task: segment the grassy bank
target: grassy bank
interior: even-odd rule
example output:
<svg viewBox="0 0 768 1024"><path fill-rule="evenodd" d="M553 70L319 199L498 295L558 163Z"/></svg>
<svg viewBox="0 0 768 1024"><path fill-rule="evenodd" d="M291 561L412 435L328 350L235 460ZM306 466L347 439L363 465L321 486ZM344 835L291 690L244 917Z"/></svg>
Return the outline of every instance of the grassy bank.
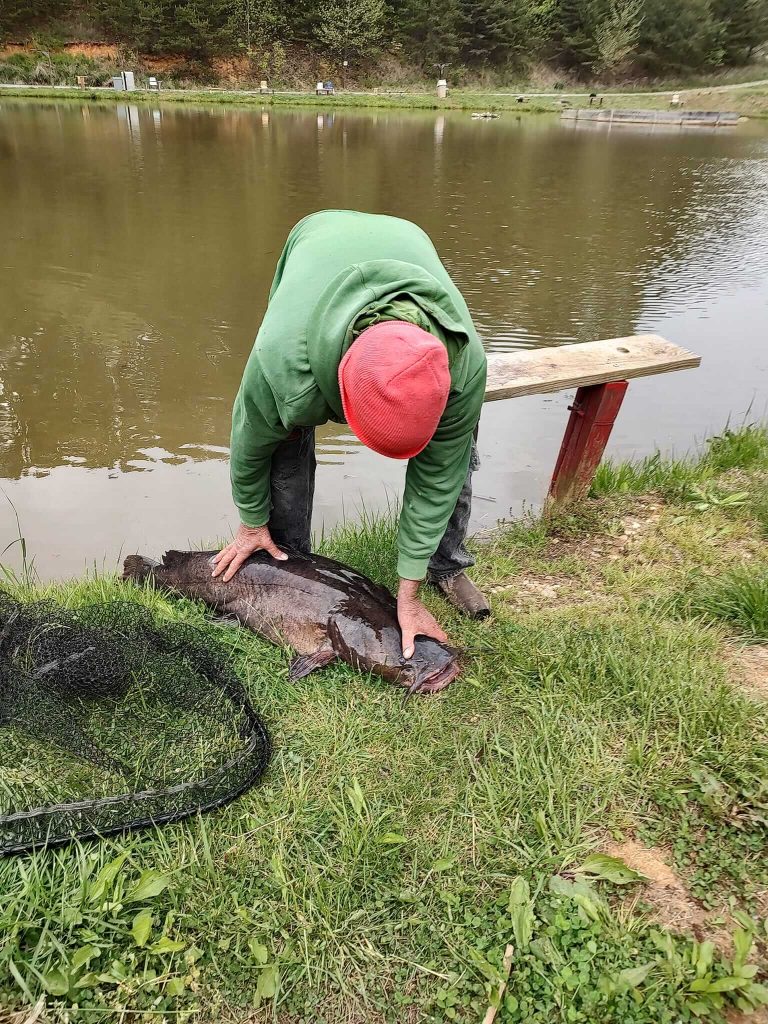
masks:
<svg viewBox="0 0 768 1024"><path fill-rule="evenodd" d="M129 95L108 89L100 90L15 86L0 88L0 99L5 95L46 99L87 100L123 102L212 104L263 107L314 107L324 109L341 109L506 110L516 109L532 112L554 111L555 104L546 98L532 98L519 105L514 95L500 96L487 93L455 91L444 101L438 101L434 92L394 93L338 93L334 96L318 96L313 93L277 92L263 96L258 93L239 90L190 89L164 90L160 93L137 90Z"/></svg>
<svg viewBox="0 0 768 1024"><path fill-rule="evenodd" d="M162 104L178 103L197 104L218 104L259 107L316 107L324 109L399 109L501 111L521 113L561 112L562 108L561 96L528 94L520 104L517 93L478 92L467 90L451 90L446 100L438 100L433 92L362 93L340 92L331 97L317 96L313 93L279 92L262 96L256 92L239 90L197 89L164 90L159 93L140 90L128 94L107 89L31 86L3 86L0 90L0 100L4 96L44 99ZM686 109L731 111L752 117L768 117L768 85L749 88L719 89L695 89L685 94ZM669 109L669 94L624 90L603 95L603 106L619 108ZM589 97L583 94L567 99L571 107L587 107Z"/></svg>
<svg viewBox="0 0 768 1024"><path fill-rule="evenodd" d="M17 1012L45 996L43 1019L340 1022L480 1021L502 979L505 948L513 944L510 979L496 1022L658 1023L701 1020L733 1022L767 999L768 819L768 430L750 426L712 439L703 458L602 467L591 499L566 518L509 525L479 548L475 577L493 594L494 618L478 625L460 621L434 594L430 599L456 640L471 648L463 678L442 696L403 703L397 690L336 666L290 685L286 653L243 633L234 655L254 701L269 721L277 749L266 782L221 813L153 833L0 862L0 1005ZM390 523L372 521L333 536L329 551L391 585L395 537ZM105 578L44 588L69 604L125 593L122 585ZM205 622L200 608L149 592L134 592L160 616ZM145 871L144 900L129 896Z"/></svg>

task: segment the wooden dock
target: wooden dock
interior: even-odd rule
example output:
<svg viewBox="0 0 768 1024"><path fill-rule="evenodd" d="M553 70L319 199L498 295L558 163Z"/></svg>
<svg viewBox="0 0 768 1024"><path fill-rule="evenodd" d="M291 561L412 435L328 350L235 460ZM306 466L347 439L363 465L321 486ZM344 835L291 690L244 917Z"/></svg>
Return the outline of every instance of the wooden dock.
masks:
<svg viewBox="0 0 768 1024"><path fill-rule="evenodd" d="M680 126L733 127L739 122L740 114L733 112L684 110L680 108L669 110L647 110L588 108L571 108L563 110L561 119L602 124L636 124Z"/></svg>

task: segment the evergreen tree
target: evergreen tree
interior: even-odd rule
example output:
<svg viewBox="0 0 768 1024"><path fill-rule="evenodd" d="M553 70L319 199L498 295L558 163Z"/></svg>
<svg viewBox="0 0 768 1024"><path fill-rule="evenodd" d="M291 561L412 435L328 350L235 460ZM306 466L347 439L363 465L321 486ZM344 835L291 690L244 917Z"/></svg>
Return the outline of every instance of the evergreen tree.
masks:
<svg viewBox="0 0 768 1024"><path fill-rule="evenodd" d="M0 40L13 38L15 34L33 28L44 28L51 19L60 17L72 7L72 0L0 0Z"/></svg>
<svg viewBox="0 0 768 1024"><path fill-rule="evenodd" d="M613 72L626 61L633 52L639 38L643 17L643 0L611 0L607 14L597 27L595 34L595 47L597 55L592 66L597 75Z"/></svg>
<svg viewBox="0 0 768 1024"><path fill-rule="evenodd" d="M726 62L736 64L746 62L750 60L756 47L768 41L768 0L719 0L714 8L715 17L721 22L722 30L721 40Z"/></svg>
<svg viewBox="0 0 768 1024"><path fill-rule="evenodd" d="M504 68L543 58L583 74L613 74L629 63L653 75L693 71L749 61L757 48L768 40L768 0L0 0L0 38L23 38L32 31L42 31L75 7L92 15L103 34L140 52L181 54L204 61L220 53L247 52L254 56L255 65L270 76L285 59L285 44L299 43L317 46L337 60L356 57L396 43L432 73L436 63L449 62L455 75L463 65Z"/></svg>
<svg viewBox="0 0 768 1024"><path fill-rule="evenodd" d="M464 0L463 9L465 48L469 60L474 63L497 65L521 65L526 57L537 54L550 5L532 0Z"/></svg>
<svg viewBox="0 0 768 1024"><path fill-rule="evenodd" d="M645 0L645 15L641 28L638 46L638 57L645 68L653 73L680 72L700 70L719 65L722 61L723 52L720 40L722 29L721 23L715 18L710 0Z"/></svg>
<svg viewBox="0 0 768 1024"><path fill-rule="evenodd" d="M266 47L288 36L289 29L284 6L276 0L232 0L230 11L224 31L231 41L232 48L239 47L250 53L254 50Z"/></svg>
<svg viewBox="0 0 768 1024"><path fill-rule="evenodd" d="M391 22L398 25L398 36L407 52L413 55L431 74L435 69L434 64L446 62L455 65L461 58L466 41L462 33L463 18L460 0L390 0L390 10Z"/></svg>
<svg viewBox="0 0 768 1024"><path fill-rule="evenodd" d="M383 0L325 0L320 10L316 33L317 40L334 56L339 59L357 56L376 48L382 40L384 33L384 19L385 9Z"/></svg>
<svg viewBox="0 0 768 1024"><path fill-rule="evenodd" d="M231 29L233 0L95 0L94 4L99 22L109 36L122 40L137 50L148 53L176 53L204 60L216 54L233 50L234 41Z"/></svg>
<svg viewBox="0 0 768 1024"><path fill-rule="evenodd" d="M607 16L607 4L600 0L559 0L553 18L553 29L551 37L551 55L560 63L569 68L584 69L591 67L600 58L596 38L598 28Z"/></svg>

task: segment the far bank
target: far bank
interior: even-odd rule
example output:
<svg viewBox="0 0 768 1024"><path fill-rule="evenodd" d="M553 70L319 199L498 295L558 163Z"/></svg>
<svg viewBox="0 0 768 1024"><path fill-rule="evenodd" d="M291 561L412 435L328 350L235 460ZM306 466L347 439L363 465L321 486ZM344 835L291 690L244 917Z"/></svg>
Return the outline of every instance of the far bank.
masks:
<svg viewBox="0 0 768 1024"><path fill-rule="evenodd" d="M254 90L218 89L162 89L158 91L140 89L127 93L109 88L81 88L0 84L0 96L102 102L227 104L253 107L282 106L318 107L324 110L357 108L447 110L465 110L474 112L559 113L566 109L601 105L606 108L662 110L670 109L673 92L651 93L643 90L599 93L551 93L484 92L458 89L450 90L446 98L440 100L434 92L337 92L333 95L318 95L308 92L271 92L264 94ZM681 91L678 94L686 110L729 111L748 117L768 117L768 80L751 86L726 88L715 87Z"/></svg>

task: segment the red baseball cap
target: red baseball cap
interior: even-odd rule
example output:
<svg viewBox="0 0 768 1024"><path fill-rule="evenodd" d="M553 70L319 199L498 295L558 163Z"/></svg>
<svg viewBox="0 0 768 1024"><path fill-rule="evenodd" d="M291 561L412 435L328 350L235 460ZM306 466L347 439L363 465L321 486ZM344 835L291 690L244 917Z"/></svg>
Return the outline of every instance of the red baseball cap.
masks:
<svg viewBox="0 0 768 1024"><path fill-rule="evenodd" d="M353 432L365 446L389 458L408 459L419 454L433 437L448 400L450 379L447 351L442 342L416 325L401 321L384 321L364 330L346 352L339 365L338 378L345 417Z"/></svg>

